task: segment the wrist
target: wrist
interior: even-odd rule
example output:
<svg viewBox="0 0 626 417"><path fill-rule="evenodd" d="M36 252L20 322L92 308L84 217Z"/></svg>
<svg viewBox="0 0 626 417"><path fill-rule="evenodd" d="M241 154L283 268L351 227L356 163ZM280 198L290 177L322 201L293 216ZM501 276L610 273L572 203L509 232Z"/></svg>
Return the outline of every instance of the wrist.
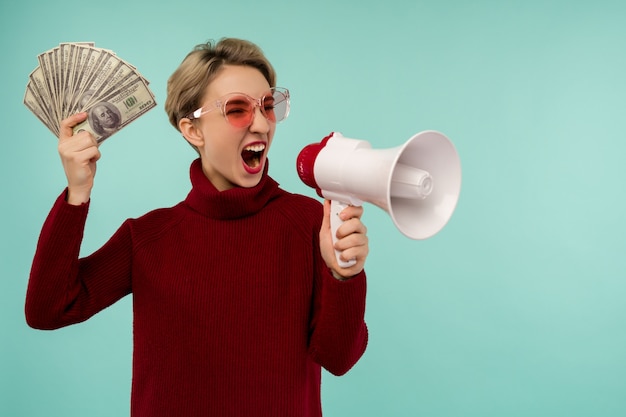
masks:
<svg viewBox="0 0 626 417"><path fill-rule="evenodd" d="M91 189L87 190L81 189L77 190L69 187L68 186L66 194L66 202L71 205L76 205L76 206L84 204L89 201L90 197Z"/></svg>
<svg viewBox="0 0 626 417"><path fill-rule="evenodd" d="M331 268L330 270L331 274L336 280L343 281L347 281L353 278L355 276L350 276L346 277L341 275Z"/></svg>

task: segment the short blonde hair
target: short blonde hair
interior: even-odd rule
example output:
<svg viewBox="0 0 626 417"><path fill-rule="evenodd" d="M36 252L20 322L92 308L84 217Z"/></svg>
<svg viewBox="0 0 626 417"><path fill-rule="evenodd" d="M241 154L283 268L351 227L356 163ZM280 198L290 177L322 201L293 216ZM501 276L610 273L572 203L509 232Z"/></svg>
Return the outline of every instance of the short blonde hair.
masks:
<svg viewBox="0 0 626 417"><path fill-rule="evenodd" d="M167 81L167 96L164 107L170 122L177 130L179 121L201 106L202 99L207 87L214 79L224 65L237 65L248 66L258 69L272 87L276 87L276 75L272 66L258 46L249 41L233 38L222 38L216 44L212 41L198 45L186 56L180 65Z"/></svg>

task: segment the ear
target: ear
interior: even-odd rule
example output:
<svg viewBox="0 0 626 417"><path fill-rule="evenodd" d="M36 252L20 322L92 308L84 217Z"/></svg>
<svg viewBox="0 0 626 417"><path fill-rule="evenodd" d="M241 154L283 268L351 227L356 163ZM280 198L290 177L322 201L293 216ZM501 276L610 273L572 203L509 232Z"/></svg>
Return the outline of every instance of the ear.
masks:
<svg viewBox="0 0 626 417"><path fill-rule="evenodd" d="M202 132L196 124L187 118L181 118L178 124L179 129L185 139L193 146L197 148L204 144L204 140Z"/></svg>

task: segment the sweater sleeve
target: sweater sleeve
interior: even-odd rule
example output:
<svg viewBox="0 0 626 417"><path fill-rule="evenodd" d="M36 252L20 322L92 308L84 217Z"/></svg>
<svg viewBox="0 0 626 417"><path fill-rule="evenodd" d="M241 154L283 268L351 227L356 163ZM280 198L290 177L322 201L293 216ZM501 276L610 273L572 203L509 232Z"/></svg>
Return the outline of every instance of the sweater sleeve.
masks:
<svg viewBox="0 0 626 417"><path fill-rule="evenodd" d="M368 339L368 331L364 320L366 293L366 275L364 271L349 280L341 281L334 278L328 268L324 265L319 268L318 278L315 290L313 322L313 331L310 344L310 353L314 359L318 363L331 373L338 376L346 373L353 367L363 354L366 348Z"/></svg>
<svg viewBox="0 0 626 417"><path fill-rule="evenodd" d="M84 321L129 293L132 289L130 276L132 247L129 229L126 222L103 247L90 256L80 259L79 255L88 211L89 203L78 206L72 206L65 201L66 191L56 201L43 225L33 261L26 295L25 308L26 321L31 327L39 329L54 329Z"/></svg>

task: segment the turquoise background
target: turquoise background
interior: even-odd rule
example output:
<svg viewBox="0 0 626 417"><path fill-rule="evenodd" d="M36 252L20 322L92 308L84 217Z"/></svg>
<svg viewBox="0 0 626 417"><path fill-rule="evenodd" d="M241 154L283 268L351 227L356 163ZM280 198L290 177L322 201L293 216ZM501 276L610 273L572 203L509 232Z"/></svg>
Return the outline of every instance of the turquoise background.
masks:
<svg viewBox="0 0 626 417"><path fill-rule="evenodd" d="M272 175L288 190L314 195L297 177L294 161L301 148L333 131L369 141L374 148L393 148L421 130L441 130L455 143L463 165L463 185L458 207L447 226L433 238L416 242L401 235L383 210L368 204L364 218L369 230L371 252L366 266L369 278L367 321L371 335L368 351L350 373L340 378L324 374L322 399L326 416L424 416L435 417L626 416L626 237L624 167L626 144L626 4L620 1L393 1L377 2L320 0L306 3L282 1L176 2L117 0L103 2L27 0L1 3L0 12L3 149L0 153L0 176L2 195L0 297L0 416L128 416L131 374L131 301L128 297L85 323L52 332L29 329L24 321L23 306L30 265L42 221L66 183L52 134L21 104L28 75L37 65L36 55L65 41L94 41L137 66L150 83L160 105L104 143L82 252L86 255L103 244L124 219L179 202L189 192L188 165L195 155L168 123L163 108L166 80L194 44L224 36L244 37L259 44L276 67L280 84L292 90L292 115L279 128L270 154Z"/></svg>

